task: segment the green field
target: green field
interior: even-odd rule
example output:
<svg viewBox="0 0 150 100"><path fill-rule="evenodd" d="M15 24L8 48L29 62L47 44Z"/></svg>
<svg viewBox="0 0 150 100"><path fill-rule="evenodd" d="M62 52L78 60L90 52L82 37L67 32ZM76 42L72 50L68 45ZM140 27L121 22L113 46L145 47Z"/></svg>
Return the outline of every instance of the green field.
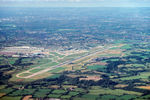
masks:
<svg viewBox="0 0 150 100"><path fill-rule="evenodd" d="M8 58L8 62L11 64L15 64L16 60L18 60L18 58Z"/></svg>
<svg viewBox="0 0 150 100"><path fill-rule="evenodd" d="M105 96L101 96L100 100L131 100L136 98L138 96L134 95L124 95L120 96L110 95L103 95Z"/></svg>
<svg viewBox="0 0 150 100"><path fill-rule="evenodd" d="M6 94L11 92L15 89L9 88L3 88L5 89L0 89L0 93L6 93Z"/></svg>
<svg viewBox="0 0 150 100"><path fill-rule="evenodd" d="M12 97L7 96L3 97L0 99L1 100L21 100L22 97L20 96L16 97Z"/></svg>
<svg viewBox="0 0 150 100"><path fill-rule="evenodd" d="M87 66L87 69L93 70L106 68L106 66L100 65L93 65L91 66Z"/></svg>
<svg viewBox="0 0 150 100"><path fill-rule="evenodd" d="M56 73L60 71L62 71L66 68L62 67L58 67L60 68L53 69L47 72L49 72Z"/></svg>
<svg viewBox="0 0 150 100"><path fill-rule="evenodd" d="M44 69L45 68L37 68L29 71L32 73L35 73L40 71Z"/></svg>
<svg viewBox="0 0 150 100"><path fill-rule="evenodd" d="M62 95L61 98L64 99L70 99L72 97L69 95Z"/></svg>
<svg viewBox="0 0 150 100"><path fill-rule="evenodd" d="M0 85L0 90L5 88L7 85Z"/></svg>
<svg viewBox="0 0 150 100"><path fill-rule="evenodd" d="M51 98L58 98L62 95L60 94L49 94L48 97Z"/></svg>
<svg viewBox="0 0 150 100"><path fill-rule="evenodd" d="M79 94L79 92L75 92L72 91L70 92L69 93L70 96L75 96Z"/></svg>
<svg viewBox="0 0 150 100"><path fill-rule="evenodd" d="M51 52L49 53L54 55L52 56L60 57L61 58L65 56L60 54L59 54L55 52Z"/></svg>
<svg viewBox="0 0 150 100"><path fill-rule="evenodd" d="M47 97L45 96L51 92L51 89L39 89L38 91L34 92L33 98L34 97L39 98L43 97Z"/></svg>
<svg viewBox="0 0 150 100"><path fill-rule="evenodd" d="M128 91L120 89L114 89L114 90L107 88L103 88L96 86L95 87L91 87L93 88L89 91L89 94L95 95L99 95L102 94L100 95L105 94L106 95L107 94L116 95L120 96L125 94L136 95L140 95L142 94L138 92Z"/></svg>
<svg viewBox="0 0 150 100"><path fill-rule="evenodd" d="M148 71L149 69L149 63L147 62L149 58L149 52L146 51L141 53L135 51L131 49L133 45L127 44L122 47L123 51L120 51L126 54L125 56L119 56L122 54L112 54L108 53L101 54L94 56L91 61L86 61L91 57L84 58L76 61L64 67L60 67L53 69L49 70L45 73L40 74L32 78L32 77L28 79L16 77L16 74L21 72L30 71L19 75L23 77L28 76L41 71L47 68L50 68L63 62L80 56L86 53L76 54L66 56L53 52L46 58L23 58L21 64L23 64L31 62L31 65L23 66L26 68L21 68L21 66L17 66L18 68L15 74L13 72L13 77L9 79L11 79L12 84L19 82L16 86L1 86L0 92L3 100L8 98L8 100L12 97L16 98L16 100L20 97L20 98L27 95L32 95L34 99L39 98L59 98L63 100L119 100L125 100L136 99L140 98L145 90L140 91L125 89L121 87L116 87L116 84L118 85L126 83L126 88L130 87L129 83L134 79L138 79L139 83L133 83L133 87L136 87L136 84L141 85L148 85L143 81L149 81L148 79L150 75ZM93 75L101 76L103 78L99 81L87 80L80 80L80 77L88 76ZM96 58L103 58L102 60L94 62L95 63L91 62ZM105 62L105 65L98 65L97 62ZM15 59L10 60L11 64L15 63ZM132 75L134 71L137 71L138 75ZM107 79L104 78L107 77L109 80L109 84ZM73 65L73 70L69 69L72 67ZM110 69L116 68L116 70L112 70ZM110 48L113 49L119 49L117 48ZM38 81L38 77L42 77L39 79ZM150 98L148 96L144 98ZM99 51L99 49L94 49ZM113 82L116 82L114 85Z"/></svg>
<svg viewBox="0 0 150 100"><path fill-rule="evenodd" d="M27 76L32 75L32 73L23 73L18 76L23 77Z"/></svg>
<svg viewBox="0 0 150 100"><path fill-rule="evenodd" d="M55 72L55 74L49 77L46 78L59 78L61 74L56 74Z"/></svg>
<svg viewBox="0 0 150 100"><path fill-rule="evenodd" d="M81 97L82 98L83 98L87 100L96 100L97 97L98 99L99 95L86 94Z"/></svg>
<svg viewBox="0 0 150 100"><path fill-rule="evenodd" d="M51 93L56 94L63 94L67 92L66 90L55 90Z"/></svg>
<svg viewBox="0 0 150 100"><path fill-rule="evenodd" d="M147 79L150 75L150 73L148 72L143 72L138 75L134 76L127 77L121 78L119 79L123 80L127 80L140 79Z"/></svg>
<svg viewBox="0 0 150 100"><path fill-rule="evenodd" d="M126 45L121 47L121 49L131 49L131 45L130 44L126 44Z"/></svg>
<svg viewBox="0 0 150 100"><path fill-rule="evenodd" d="M29 95L34 93L35 89L25 89L21 90L17 90L14 92L8 95L11 96L20 96Z"/></svg>

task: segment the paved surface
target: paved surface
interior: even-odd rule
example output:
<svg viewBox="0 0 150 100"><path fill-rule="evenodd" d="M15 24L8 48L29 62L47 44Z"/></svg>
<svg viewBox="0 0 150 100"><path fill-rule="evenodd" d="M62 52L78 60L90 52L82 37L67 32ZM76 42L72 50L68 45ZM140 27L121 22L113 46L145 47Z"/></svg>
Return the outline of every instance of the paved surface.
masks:
<svg viewBox="0 0 150 100"><path fill-rule="evenodd" d="M88 53L79 57L75 58L71 60L66 61L58 65L52 66L49 68L47 68L38 72L34 73L31 75L23 77L19 76L20 75L24 73L29 73L29 72L31 69L27 71L17 74L16 77L23 78L30 78L37 75L50 71L50 70L58 68L73 62L74 61L87 57L89 57L96 54L96 53L105 52L103 51L108 50L113 47L107 47L108 48L104 48L100 50L97 50L91 53ZM40 67L39 65L38 69ZM116 46L112 46L114 47ZM45 65L45 64L44 63L44 65ZM42 66L42 65L41 64L41 66Z"/></svg>

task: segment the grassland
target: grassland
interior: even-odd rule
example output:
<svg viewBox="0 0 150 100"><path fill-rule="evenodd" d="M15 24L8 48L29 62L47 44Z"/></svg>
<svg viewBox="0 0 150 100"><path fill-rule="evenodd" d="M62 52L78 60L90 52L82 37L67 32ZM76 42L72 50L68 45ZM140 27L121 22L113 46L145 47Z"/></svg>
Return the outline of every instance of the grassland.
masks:
<svg viewBox="0 0 150 100"><path fill-rule="evenodd" d="M55 90L51 93L56 94L63 94L67 92L68 91L62 90Z"/></svg>
<svg viewBox="0 0 150 100"><path fill-rule="evenodd" d="M50 91L51 93L51 89L40 89L34 93L33 97L38 97L39 98L44 97L42 98L46 97L47 93L48 95Z"/></svg>
<svg viewBox="0 0 150 100"><path fill-rule="evenodd" d="M103 96L99 99L104 100L114 100L112 99L119 100L126 100L135 99L137 97L134 95L124 95L120 96L110 95L105 95Z"/></svg>
<svg viewBox="0 0 150 100"><path fill-rule="evenodd" d="M0 89L4 89L7 85L0 85Z"/></svg>
<svg viewBox="0 0 150 100"><path fill-rule="evenodd" d="M134 95L142 95L142 94L138 92L128 91L120 89L114 89L114 90L107 88L103 88L99 87L95 86L97 87L92 87L90 91L89 90L89 94L96 95L101 95L99 94L104 95L104 94L107 95L108 94L120 96L125 94Z"/></svg>
<svg viewBox="0 0 150 100"><path fill-rule="evenodd" d="M132 47L131 46L133 45L127 44L121 47L121 49L123 49L128 50L126 49L131 49Z"/></svg>
<svg viewBox="0 0 150 100"><path fill-rule="evenodd" d="M6 93L7 94L13 91L15 89L9 88L3 88L5 89L0 89L0 93Z"/></svg>
<svg viewBox="0 0 150 100"><path fill-rule="evenodd" d="M106 68L106 66L100 65L95 65L91 66L87 66L87 69L94 70L101 68L100 69Z"/></svg>
<svg viewBox="0 0 150 100"><path fill-rule="evenodd" d="M134 76L127 77L121 78L119 79L123 80L127 80L140 79L147 79L150 75L150 73L148 72L143 72L138 75Z"/></svg>
<svg viewBox="0 0 150 100"><path fill-rule="evenodd" d="M20 96L16 97L4 96L6 97L2 97L1 100L19 100L23 97Z"/></svg>
<svg viewBox="0 0 150 100"><path fill-rule="evenodd" d="M24 89L22 90L17 90L10 94L8 95L11 96L21 96L33 94L35 91L35 89Z"/></svg>
<svg viewBox="0 0 150 100"><path fill-rule="evenodd" d="M32 98L59 98L65 100L71 99L74 100L114 100L112 99L119 100L125 100L139 98L144 93L139 91L135 92L137 90L127 90L130 86L128 81L132 81L137 78L143 85L143 80L141 79L146 79L147 83L150 75L148 71L144 72L143 69L148 69L148 63L139 63L148 59L148 53L147 52L143 54L133 53L133 50L129 50L132 48L132 45L123 45L123 47L115 45L116 47L110 49L105 51L96 53L93 55L86 57L81 58L83 59L76 60L71 63L62 66L48 71L32 77L27 79L16 77L16 72L11 79L11 81L20 82L20 83L27 82L28 85L23 89L19 90L17 89L23 87L23 85L16 87L13 86L11 91L6 86L2 86L1 91L5 90L4 92L0 92L0 95L6 97L23 97L27 95L32 95ZM39 72L47 68L49 68L67 60L71 60L72 59L81 56L87 53L74 54L70 55L62 55L57 52L53 52L46 58L37 58L33 59L27 58L23 59L23 63L27 63L31 61L33 64L29 65L26 69L21 70L21 72L28 71L19 75L23 77L31 75L35 73ZM102 79L97 81L91 80L79 80L82 78L86 78L93 75L98 76ZM136 75L132 75L131 71L143 71ZM123 84L124 83L127 85L124 87L114 87L119 84ZM96 51L101 49L100 48L96 48L91 51L92 52ZM145 92L145 89L142 90L141 88L134 86L133 89L136 88L140 89ZM108 65L112 65L110 67L111 71L108 71ZM113 67L119 69L112 71ZM100 60L96 61L95 58L100 58ZM111 86L107 85L109 80ZM29 81L32 85L28 84ZM116 83L112 85L114 81ZM125 91L124 88L128 88ZM68 76L72 75L75 77ZM138 85L141 84L137 82ZM137 57L141 56L141 58ZM92 85L95 84L95 86Z"/></svg>
<svg viewBox="0 0 150 100"><path fill-rule="evenodd" d="M13 63L14 65L17 59L18 61L18 58L8 58L8 62L12 65Z"/></svg>
<svg viewBox="0 0 150 100"><path fill-rule="evenodd" d="M95 100L99 98L101 100L108 100L114 98L120 98L116 100L126 99L124 100L135 98L136 96L140 96L142 94L137 92L128 91L117 89L113 90L106 88L102 88L98 86L96 87L91 87L91 89L87 94L87 90L80 88L76 88L72 91L65 90L61 89L54 90L50 89L41 89L41 87L38 87L40 88L36 90L34 89L28 89L18 90L13 92L7 96L6 96L0 99L5 100L20 100L21 97L25 95L33 94L32 98L45 98L43 97L55 98L68 99L73 98L73 100ZM12 97L12 99L9 98ZM83 95L80 95L81 94Z"/></svg>
<svg viewBox="0 0 150 100"><path fill-rule="evenodd" d="M65 56L60 54L59 54L55 52L51 52L51 55L52 53L53 57L57 57L61 58Z"/></svg>
<svg viewBox="0 0 150 100"><path fill-rule="evenodd" d="M61 94L50 94L46 97L53 98L60 98Z"/></svg>

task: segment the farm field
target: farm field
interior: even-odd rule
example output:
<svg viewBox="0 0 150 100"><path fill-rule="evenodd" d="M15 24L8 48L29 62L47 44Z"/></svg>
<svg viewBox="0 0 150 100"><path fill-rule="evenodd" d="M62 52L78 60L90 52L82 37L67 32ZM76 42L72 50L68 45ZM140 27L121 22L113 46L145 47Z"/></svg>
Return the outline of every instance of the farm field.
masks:
<svg viewBox="0 0 150 100"><path fill-rule="evenodd" d="M126 0L119 3L119 0L67 0L0 0L0 5L5 7L0 7L0 100L150 100L150 22L150 10L148 0ZM112 1L114 1L112 7L108 7ZM97 7L81 7L83 6L95 6ZM68 5L70 7L61 7L64 5ZM53 7L56 5L60 7ZM145 4L145 7L141 6ZM84 4L89 3L89 5ZM98 7L103 6L105 7Z"/></svg>
<svg viewBox="0 0 150 100"><path fill-rule="evenodd" d="M138 52L134 52L131 48L133 45L129 46L125 44L115 44L114 47L106 49L108 46L104 47L100 47L94 48L86 53L75 54L69 55L62 55L59 53L50 53L50 56L43 58L25 58L21 59L21 64L32 63L27 65L27 67L18 68L16 74L14 69L14 71L9 71L6 73L13 73L13 77L9 79L9 82L16 82L21 85L11 87L7 85L2 85L0 88L0 98L3 100L12 98L15 100L19 100L23 98L28 98L32 99L39 98L58 98L64 100L70 100L68 99L77 100L98 100L96 99L105 100L115 99L120 100L127 100L131 99L135 100L142 99L143 94L146 99L150 97L143 91L149 91L149 87L143 85L149 85L143 82L149 82L149 76L150 78L149 69L150 62L142 63L148 60L149 55L148 50L142 53ZM11 65L14 66L16 62L20 58L9 58ZM73 61L65 64L59 65L64 62L67 58L68 61L73 59ZM135 86L130 87L129 81L132 81L136 85ZM53 68L53 66L57 66L60 65L59 67ZM34 75L36 73L38 73L42 71L44 72ZM85 55L87 56L80 57L81 55ZM24 78L33 75L33 76L28 78ZM74 59L78 57L80 59ZM59 83L60 85L56 84ZM105 51L100 51L103 50Z"/></svg>

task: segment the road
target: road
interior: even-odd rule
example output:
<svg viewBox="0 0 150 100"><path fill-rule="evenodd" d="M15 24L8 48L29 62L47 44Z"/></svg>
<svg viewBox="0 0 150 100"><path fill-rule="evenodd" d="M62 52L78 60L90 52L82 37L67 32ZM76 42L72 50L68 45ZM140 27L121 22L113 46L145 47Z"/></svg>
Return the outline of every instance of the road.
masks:
<svg viewBox="0 0 150 100"><path fill-rule="evenodd" d="M95 53L100 53L106 51L104 50L109 50L111 48L116 47L114 46L112 47L104 48L100 50L96 50L95 52L89 53L86 54L76 58L66 61L58 65L52 66L49 68L47 68L38 72L34 73L33 74L28 76L22 77L19 75L27 72L30 72L28 71L27 71L17 74L16 77L23 78L30 78L43 73L50 71L50 70L58 68L71 63L74 61L85 58L86 57L87 57L97 54Z"/></svg>

